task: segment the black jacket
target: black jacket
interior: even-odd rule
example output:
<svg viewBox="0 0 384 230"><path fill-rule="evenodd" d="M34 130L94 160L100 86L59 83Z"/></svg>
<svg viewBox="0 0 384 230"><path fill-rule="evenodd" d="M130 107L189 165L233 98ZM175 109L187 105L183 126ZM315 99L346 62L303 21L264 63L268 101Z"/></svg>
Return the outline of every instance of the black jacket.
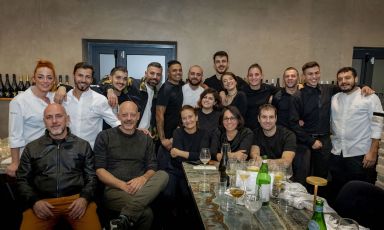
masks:
<svg viewBox="0 0 384 230"><path fill-rule="evenodd" d="M141 80L139 79L132 79L132 86L139 92L139 96L140 100L136 102L141 109L142 111L140 115L140 119L138 122L139 125L148 101L148 94L145 81L145 77L144 76ZM156 121L155 117L156 113L157 93L157 89L155 86L154 91L154 93L152 101L151 114L150 126L149 130L153 133L151 134L158 134L153 130L156 129Z"/></svg>
<svg viewBox="0 0 384 230"><path fill-rule="evenodd" d="M336 85L322 84L318 84L317 87L311 87L306 85L291 97L291 101L292 105L290 111L290 129L295 132L299 143L305 144L310 148L316 140L316 138L310 135L330 135L330 124L331 102L331 97L339 91L339 89ZM299 120L303 120L304 125L300 127Z"/></svg>
<svg viewBox="0 0 384 230"><path fill-rule="evenodd" d="M69 135L59 144L52 139L47 132L40 138L27 144L20 159L20 164L16 173L19 195L28 208L32 207L36 201L48 198L54 198L78 194L89 201L93 198L96 185L96 176L94 166L94 155L88 142L70 133L68 128Z"/></svg>

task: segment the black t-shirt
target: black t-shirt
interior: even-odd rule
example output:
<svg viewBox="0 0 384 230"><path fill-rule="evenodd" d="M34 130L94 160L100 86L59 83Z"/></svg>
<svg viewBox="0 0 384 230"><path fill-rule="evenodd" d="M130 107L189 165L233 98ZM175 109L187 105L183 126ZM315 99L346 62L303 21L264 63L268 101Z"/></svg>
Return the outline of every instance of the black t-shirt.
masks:
<svg viewBox="0 0 384 230"><path fill-rule="evenodd" d="M191 134L187 133L183 128L178 128L174 131L173 136L173 142L172 147L177 148L177 149L189 152L189 158L187 159L179 157L183 160L189 160L194 161L199 160L200 152L201 148L208 148L209 146L207 139L207 131L203 129L197 129L196 133Z"/></svg>
<svg viewBox="0 0 384 230"><path fill-rule="evenodd" d="M237 107L239 111L243 117L243 119L246 115L247 107L247 98L244 92L242 91L238 91L237 94L233 100L230 105L233 106Z"/></svg>
<svg viewBox="0 0 384 230"><path fill-rule="evenodd" d="M214 89L218 92L223 91L224 89L222 83L219 79L217 79L216 75L214 75L210 77L206 79L205 78L204 84L205 84L209 87Z"/></svg>
<svg viewBox="0 0 384 230"><path fill-rule="evenodd" d="M263 132L262 128L259 128L254 131L254 138L253 145L257 145L260 149L260 156L267 155L269 159L277 159L281 158L284 151L291 151L296 152L296 137L294 133L286 128L281 126L277 126L276 132L273 136L269 137L265 136Z"/></svg>
<svg viewBox="0 0 384 230"><path fill-rule="evenodd" d="M211 137L210 149L212 157L216 160L217 153L221 152L221 147L223 143L230 143L231 151L234 152L240 150L246 150L246 154L249 156L253 140L253 133L250 129L246 128L245 127L240 129L233 140L232 141L228 141L225 129L220 127L214 131L211 136Z"/></svg>
<svg viewBox="0 0 384 230"><path fill-rule="evenodd" d="M287 93L285 89L283 88L273 96L272 103L277 109L277 125L283 126L289 129L290 129L289 121L290 117L291 99L292 94Z"/></svg>
<svg viewBox="0 0 384 230"><path fill-rule="evenodd" d="M276 91L276 87L262 83L262 84L259 90L255 90L251 89L248 85L242 89L246 95L247 99L247 105L246 114L244 118L245 120L245 126L253 130L260 127L260 126L257 119L259 111L259 107L264 104L268 103L268 101L271 95Z"/></svg>
<svg viewBox="0 0 384 230"><path fill-rule="evenodd" d="M214 89L218 92L224 91L224 89L221 80L216 77L216 75L214 75L210 77L206 79L205 78L204 84L205 84L209 87ZM236 76L237 84L237 89L241 90L247 85L246 81L242 78L238 76Z"/></svg>
<svg viewBox="0 0 384 230"><path fill-rule="evenodd" d="M198 120L199 128L207 131L209 135L219 127L219 120L221 113L220 111L214 110L211 113L207 114L203 113L201 109L199 109L198 112Z"/></svg>
<svg viewBox="0 0 384 230"><path fill-rule="evenodd" d="M182 161L194 161L199 160L200 152L201 148L208 148L209 146L208 141L207 134L206 130L198 129L195 133L191 134L187 133L184 129L179 127L179 128L175 129L173 135L173 142L172 147L180 150L189 152L189 158L187 159L180 157L173 158L169 155L167 156L168 160L167 164L166 171L174 175L183 176ZM164 156L161 157L164 158Z"/></svg>
<svg viewBox="0 0 384 230"><path fill-rule="evenodd" d="M158 93L157 101L157 105L164 106L166 107L164 117L164 130L165 138L171 138L175 129L176 129L180 122L180 110L182 106L183 101L182 84L174 85L167 80L161 87Z"/></svg>

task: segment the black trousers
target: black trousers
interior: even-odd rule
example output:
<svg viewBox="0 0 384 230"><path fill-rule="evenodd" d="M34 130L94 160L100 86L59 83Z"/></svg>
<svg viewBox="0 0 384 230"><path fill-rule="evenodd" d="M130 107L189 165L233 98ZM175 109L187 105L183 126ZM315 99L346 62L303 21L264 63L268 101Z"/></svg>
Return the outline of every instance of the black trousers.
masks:
<svg viewBox="0 0 384 230"><path fill-rule="evenodd" d="M295 156L292 163L293 176L291 180L295 182L301 183L302 185L306 186L306 177L308 177L310 173L310 169L311 153L309 148L305 145L301 144L297 144L297 148L296 151Z"/></svg>
<svg viewBox="0 0 384 230"><path fill-rule="evenodd" d="M332 154L330 158L330 172L331 176L330 189L330 203L334 200L343 186L350 181L354 180L363 181L374 184L376 180L377 173L375 169L377 167L368 168L364 168L362 162L364 158L364 155L352 157L344 157L341 155L336 155Z"/></svg>
<svg viewBox="0 0 384 230"><path fill-rule="evenodd" d="M325 179L328 179L329 166L329 161L331 153L332 145L329 135L323 135L325 136L320 136L316 138L321 141L322 145L322 148L316 150L312 149L311 150L311 175L321 177Z"/></svg>

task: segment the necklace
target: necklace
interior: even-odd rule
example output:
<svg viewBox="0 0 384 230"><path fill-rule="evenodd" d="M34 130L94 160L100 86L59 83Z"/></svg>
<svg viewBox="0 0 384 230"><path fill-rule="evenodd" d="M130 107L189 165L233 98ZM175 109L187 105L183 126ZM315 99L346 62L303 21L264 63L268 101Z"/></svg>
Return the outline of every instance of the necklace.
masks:
<svg viewBox="0 0 384 230"><path fill-rule="evenodd" d="M234 99L234 98L237 94L237 92L236 90L233 94L229 94L229 91L225 98L225 100L224 104L227 106L231 104Z"/></svg>
<svg viewBox="0 0 384 230"><path fill-rule="evenodd" d="M237 90L232 94L231 95L228 91L227 97L233 97L237 95Z"/></svg>

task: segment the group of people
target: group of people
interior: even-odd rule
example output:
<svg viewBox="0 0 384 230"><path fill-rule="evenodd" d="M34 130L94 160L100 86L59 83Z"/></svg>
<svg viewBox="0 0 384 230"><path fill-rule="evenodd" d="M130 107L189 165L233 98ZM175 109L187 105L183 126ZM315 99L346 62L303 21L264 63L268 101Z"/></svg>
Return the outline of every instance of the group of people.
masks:
<svg viewBox="0 0 384 230"><path fill-rule="evenodd" d="M218 51L212 56L216 74L204 80L203 69L197 65L190 66L185 84L181 63L175 60L169 61L166 82L160 86L163 70L162 65L154 61L148 65L142 80L129 77L126 67L116 67L112 69L110 75L96 87L90 87L93 80L93 66L83 62L74 65L74 87L57 84L54 66L50 61L39 61L34 71L33 86L10 102L9 133L12 161L6 172L11 176L16 176L20 196L27 208L23 214L22 229L39 229L54 225L60 216L66 218L73 228L79 229L91 226L95 229L101 229L94 201L97 182L103 184L102 204L109 209L120 213L119 217L110 222L118 229L138 228L149 229L154 217L150 204L158 199L155 215L161 215L163 229L174 228L179 224L184 226L191 213L188 202L190 198L186 179L182 169L182 161L198 161L200 148L210 148L212 161L220 161L222 157L220 150L222 143L229 143L231 147L229 158L244 160L253 159L260 160L264 154L272 161L294 167L292 180L304 184L306 176L313 175L331 179L334 195L350 180L374 182L378 148L382 126L381 118L373 116L373 112L383 112L380 101L370 88L357 86L357 72L351 67L341 68L336 75L337 85L320 85L320 65L316 62L308 62L301 67L305 83L299 87L300 72L294 67L287 67L283 73L284 88L263 83L262 67L256 63L250 66L245 80L229 71L229 57L225 51Z"/></svg>

